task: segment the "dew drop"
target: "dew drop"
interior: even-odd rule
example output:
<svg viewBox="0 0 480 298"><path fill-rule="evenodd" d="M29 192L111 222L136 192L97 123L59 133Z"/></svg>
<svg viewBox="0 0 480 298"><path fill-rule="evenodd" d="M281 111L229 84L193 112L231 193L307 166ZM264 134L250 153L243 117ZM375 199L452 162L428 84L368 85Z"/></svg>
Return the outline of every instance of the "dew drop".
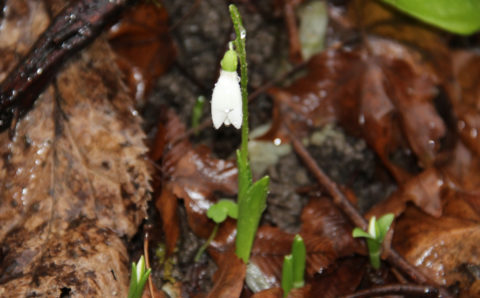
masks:
<svg viewBox="0 0 480 298"><path fill-rule="evenodd" d="M39 75L43 73L43 69L42 68L38 68L36 72L38 76Z"/></svg>
<svg viewBox="0 0 480 298"><path fill-rule="evenodd" d="M240 37L241 39L245 39L246 38L246 34L247 34L245 29L243 28L241 28L240 33Z"/></svg>
<svg viewBox="0 0 480 298"><path fill-rule="evenodd" d="M275 146L277 146L281 145L282 142L280 138L275 138L273 142Z"/></svg>

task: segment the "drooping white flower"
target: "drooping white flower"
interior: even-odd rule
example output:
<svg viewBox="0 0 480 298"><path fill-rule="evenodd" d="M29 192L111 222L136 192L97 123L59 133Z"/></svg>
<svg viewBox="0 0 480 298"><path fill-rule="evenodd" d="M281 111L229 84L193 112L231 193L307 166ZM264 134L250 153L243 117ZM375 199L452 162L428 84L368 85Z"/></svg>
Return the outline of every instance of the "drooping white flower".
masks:
<svg viewBox="0 0 480 298"><path fill-rule="evenodd" d="M215 128L219 129L223 123L228 127L231 123L235 128L240 129L242 124L242 119L243 115L242 108L242 100L239 82L240 80L236 71L238 62L237 52L233 48L233 44L229 43L229 49L225 53L223 58L221 61L221 69L219 78L214 88L212 96L211 105L212 120Z"/></svg>
<svg viewBox="0 0 480 298"><path fill-rule="evenodd" d="M228 127L231 123L235 128L240 129L242 124L242 119L243 115L242 110L242 100L239 81L239 77L236 71L228 71L222 69L218 80L214 88L212 96L211 105L212 121L216 129L220 128L223 123Z"/></svg>

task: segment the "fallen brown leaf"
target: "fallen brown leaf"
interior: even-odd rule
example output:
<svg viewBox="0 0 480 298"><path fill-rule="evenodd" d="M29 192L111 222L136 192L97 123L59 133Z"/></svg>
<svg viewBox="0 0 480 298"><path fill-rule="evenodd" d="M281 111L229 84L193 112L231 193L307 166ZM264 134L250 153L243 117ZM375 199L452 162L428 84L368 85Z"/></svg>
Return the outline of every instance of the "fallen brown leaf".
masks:
<svg viewBox="0 0 480 298"><path fill-rule="evenodd" d="M110 29L108 39L113 49L117 55L117 63L125 75L132 94L138 103L143 103L146 97L151 90L155 79L166 71L175 60L176 52L169 34L168 21L168 16L164 6L153 2L136 4L125 12L121 20Z"/></svg>
<svg viewBox="0 0 480 298"><path fill-rule="evenodd" d="M223 254L217 262L219 268L214 276L214 285L207 297L214 298L235 298L240 297L244 282L246 271L246 266L244 262L236 256L232 250Z"/></svg>
<svg viewBox="0 0 480 298"><path fill-rule="evenodd" d="M434 281L443 285L451 285L458 283L460 290L460 297L471 297L478 296L480 292L473 292L471 274L463 267L468 266L478 266L480 262L480 248L478 244L480 240L480 227L479 222L457 217L443 216L437 219L428 215L413 207L408 207L402 217L396 221L393 245L408 261L416 266Z"/></svg>
<svg viewBox="0 0 480 298"><path fill-rule="evenodd" d="M139 118L135 115L131 98L121 80L121 75L115 66L112 53L104 40L100 39L66 65L54 82L38 99L32 111L18 122L12 139L7 132L0 134L0 152L4 158L0 160L1 201L0 210L0 241L2 245L0 296L5 297L36 296L102 296L125 295L128 285L128 257L123 239L132 237L146 214L146 202L149 197L148 172L144 157L146 152ZM10 8L8 18L12 22L11 26L2 27L3 33L11 39L0 39L1 47L5 49L27 49L35 40L36 36L28 35L24 36L16 35L14 30L29 30L40 33L36 25L48 23L48 19L29 21L29 18L47 18L46 8L37 1L7 1L6 5Z"/></svg>
<svg viewBox="0 0 480 298"><path fill-rule="evenodd" d="M332 298L350 294L358 287L365 273L365 263L362 259L356 258L347 258L339 262L338 266L331 271L321 276L314 277L309 283L311 287L306 297L319 297Z"/></svg>
<svg viewBox="0 0 480 298"><path fill-rule="evenodd" d="M276 130L268 132L269 136L285 138L281 123L288 120L298 135L306 135L307 129L337 120L353 134L362 136L374 150L399 182L409 178L408 169L394 163L390 160L390 156L400 150L410 147L422 167L428 167L435 159L440 149L440 141L446 134L445 124L436 111L432 101L437 92L436 87L438 80L433 71L423 64L417 52L395 41L368 36L363 43L354 48L331 48L319 55L312 57L308 65L308 75L298 80L286 89L272 88L269 93L275 98L275 110L272 128Z"/></svg>

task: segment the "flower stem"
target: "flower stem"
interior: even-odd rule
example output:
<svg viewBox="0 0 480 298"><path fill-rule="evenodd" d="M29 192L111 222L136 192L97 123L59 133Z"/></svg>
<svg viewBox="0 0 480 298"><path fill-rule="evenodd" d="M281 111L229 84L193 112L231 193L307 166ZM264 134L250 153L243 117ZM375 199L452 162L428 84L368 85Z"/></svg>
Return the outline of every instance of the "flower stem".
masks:
<svg viewBox="0 0 480 298"><path fill-rule="evenodd" d="M245 43L246 35L246 31L243 26L241 18L238 10L234 4L229 5L229 9L233 23L236 35L236 39L234 41L235 48L239 58L240 62L241 83L242 102L243 122L241 136L241 145L240 149L243 160L248 160L248 134L249 130L248 121L248 95L247 88L248 80L247 65Z"/></svg>

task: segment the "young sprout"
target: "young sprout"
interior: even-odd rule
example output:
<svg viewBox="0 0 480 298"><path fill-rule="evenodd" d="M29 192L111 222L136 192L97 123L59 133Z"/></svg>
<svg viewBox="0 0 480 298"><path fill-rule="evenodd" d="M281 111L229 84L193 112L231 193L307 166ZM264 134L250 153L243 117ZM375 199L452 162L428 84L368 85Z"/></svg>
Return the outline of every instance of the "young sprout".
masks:
<svg viewBox="0 0 480 298"><path fill-rule="evenodd" d="M380 269L380 252L383 241L394 219L394 214L390 213L384 215L377 221L375 215L370 219L368 228L368 232L365 231L357 227L354 229L352 234L354 238L362 237L366 238L369 254L371 265L376 269Z"/></svg>
<svg viewBox="0 0 480 298"><path fill-rule="evenodd" d="M199 261L201 256L206 249L214 238L218 230L219 224L226 220L227 216L228 216L234 219L238 219L238 205L234 202L230 200L226 199L222 199L210 207L207 212L207 217L213 220L216 224L212 232L206 242L201 246L196 255L194 259L195 263Z"/></svg>
<svg viewBox="0 0 480 298"><path fill-rule="evenodd" d="M143 254L139 259L138 264L132 263L132 268L130 286L128 294L128 298L141 298L145 284L152 269L145 270L145 262Z"/></svg>
<svg viewBox="0 0 480 298"><path fill-rule="evenodd" d="M304 276L306 261L306 248L303 240L301 236L297 234L293 240L292 249L292 253L284 257L284 261L282 269L282 279L281 284L284 294L285 298L289 293L292 288L300 288L304 286Z"/></svg>
<svg viewBox="0 0 480 298"><path fill-rule="evenodd" d="M199 125L201 117L202 117L205 100L205 97L201 95L201 96L198 97L193 108L191 119L191 124L192 128L196 131L194 132L197 133L197 129Z"/></svg>

